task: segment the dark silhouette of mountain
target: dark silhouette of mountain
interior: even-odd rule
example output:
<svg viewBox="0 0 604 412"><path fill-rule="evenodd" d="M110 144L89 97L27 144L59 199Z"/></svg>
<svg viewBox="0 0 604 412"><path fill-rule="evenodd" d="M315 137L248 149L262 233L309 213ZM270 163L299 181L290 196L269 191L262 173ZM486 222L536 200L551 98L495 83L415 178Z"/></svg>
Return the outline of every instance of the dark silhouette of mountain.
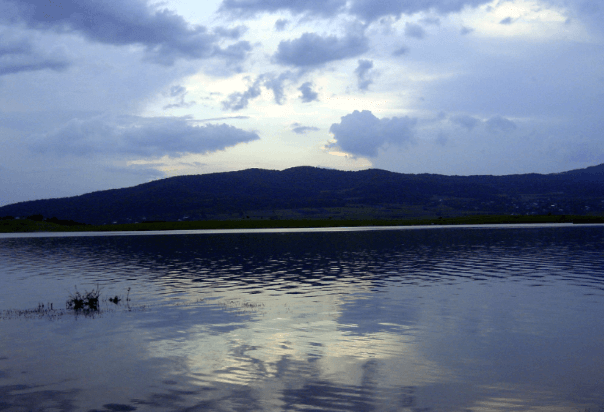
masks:
<svg viewBox="0 0 604 412"><path fill-rule="evenodd" d="M404 174L375 169L351 172L311 167L295 167L281 171L254 169L232 172L172 177L128 188L99 191L73 197L22 202L0 207L0 216L21 216L42 215L47 218L97 224L117 222L166 221L241 218L308 218L335 216L339 218L404 218L477 214L595 214L604 212L604 164L587 168L552 174L528 174L497 176L449 176L433 174Z"/></svg>

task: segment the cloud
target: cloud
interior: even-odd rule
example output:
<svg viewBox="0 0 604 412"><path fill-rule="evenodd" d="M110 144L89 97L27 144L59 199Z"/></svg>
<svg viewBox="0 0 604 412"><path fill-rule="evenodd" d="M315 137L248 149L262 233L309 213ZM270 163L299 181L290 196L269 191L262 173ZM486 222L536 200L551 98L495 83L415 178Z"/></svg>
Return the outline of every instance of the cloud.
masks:
<svg viewBox="0 0 604 412"><path fill-rule="evenodd" d="M225 48L215 47L213 55L224 58L230 61L240 61L244 60L252 49L252 47L248 41L241 41L234 44L230 45Z"/></svg>
<svg viewBox="0 0 604 412"><path fill-rule="evenodd" d="M447 14L461 11L464 7L474 7L491 2L491 0L407 0L403 1L381 0L352 0L349 12L369 22L379 19L380 17L389 15L399 17L403 14L408 15L412 15L421 12L433 11L440 14Z"/></svg>
<svg viewBox="0 0 604 412"><path fill-rule="evenodd" d="M307 126L303 126L298 123L294 123L293 125L292 123L292 131L297 134L305 134L309 132L315 131L319 131L320 129L316 127Z"/></svg>
<svg viewBox="0 0 604 412"><path fill-rule="evenodd" d="M113 117L100 116L86 119L73 119L52 132L32 136L30 143L33 151L44 153L52 152L61 155L93 156L98 155L111 155L124 158L143 157L159 157L164 156L177 157L190 153L206 154L222 150L240 143L259 140L257 133L245 131L225 124L216 125L212 124L201 126L192 125L188 118L170 117L161 117L147 118L132 116Z"/></svg>
<svg viewBox="0 0 604 412"><path fill-rule="evenodd" d="M501 132L508 133L517 129L517 125L512 121L501 116L495 116L486 121L486 125L488 130L492 132Z"/></svg>
<svg viewBox="0 0 604 412"><path fill-rule="evenodd" d="M268 12L272 13L284 11L288 11L294 15L303 14L315 15L327 17L335 15L339 11L346 5L346 0L223 0L220 7L220 11L227 12L241 16L252 16L257 13Z"/></svg>
<svg viewBox="0 0 604 412"><path fill-rule="evenodd" d="M243 25L240 25L229 29L221 26L213 28L214 33L222 37L230 38L234 39L238 39L247 31L247 27Z"/></svg>
<svg viewBox="0 0 604 412"><path fill-rule="evenodd" d="M312 84L311 82L304 82L299 89L302 93L300 97L301 100L306 103L314 101L318 101L318 93L314 92L311 88Z"/></svg>
<svg viewBox="0 0 604 412"><path fill-rule="evenodd" d="M222 116L224 117L220 117L201 119L193 119L189 117L187 119L191 122L198 122L196 123L203 122L215 121L224 120L235 120L233 119L239 120L243 120L251 118L248 116Z"/></svg>
<svg viewBox="0 0 604 412"><path fill-rule="evenodd" d="M65 55L64 51L58 47L44 51L34 46L32 39L25 37L12 36L5 33L0 33L0 76L22 72L45 70L63 71L70 67L71 63Z"/></svg>
<svg viewBox="0 0 604 412"><path fill-rule="evenodd" d="M460 34L462 35L466 35L475 31L473 28L468 28L470 27L463 26L460 30Z"/></svg>
<svg viewBox="0 0 604 412"><path fill-rule="evenodd" d="M290 80L294 77L293 72L287 71L277 76L270 74L264 75L265 79L264 84L265 87L273 91L275 102L280 105L284 102L284 87L283 85L285 81Z"/></svg>
<svg viewBox="0 0 604 412"><path fill-rule="evenodd" d="M185 95L187 92L185 87L179 85L175 85L170 88L169 96L172 97L177 97Z"/></svg>
<svg viewBox="0 0 604 412"><path fill-rule="evenodd" d="M434 18L426 17L420 20L421 24L430 25L440 26L441 22L442 21L438 18Z"/></svg>
<svg viewBox="0 0 604 412"><path fill-rule="evenodd" d="M263 80L262 76L259 76L249 88L244 92L235 92L228 96L227 100L223 101L222 104L224 110L230 110L235 111L247 108L249 101L261 95L261 87Z"/></svg>
<svg viewBox="0 0 604 412"><path fill-rule="evenodd" d="M425 37L426 33L424 29L419 25L407 22L405 25L405 28L404 32L407 37L411 37L419 39L423 39Z"/></svg>
<svg viewBox="0 0 604 412"><path fill-rule="evenodd" d="M404 145L414 141L414 129L418 119L407 117L396 117L379 119L373 115L371 111L361 111L363 112L356 111L341 118L341 122L336 124L332 124L329 131L333 134L336 141L333 145L350 154L371 157L377 156L378 149L388 144L399 145Z"/></svg>
<svg viewBox="0 0 604 412"><path fill-rule="evenodd" d="M241 34L242 28L229 29L218 28L212 34L204 26L192 26L182 17L167 9L162 9L149 5L146 1L132 0L85 1L77 0L49 1L37 0L25 2L16 0L2 0L11 11L8 16L0 17L8 23L23 23L31 28L41 30L50 30L60 33L76 33L91 41L114 45L140 45L144 47L149 61L165 65L172 65L176 59L196 59L213 57L216 50L215 44L222 37L232 37Z"/></svg>
<svg viewBox="0 0 604 412"><path fill-rule="evenodd" d="M514 21L515 20L511 17L507 17L503 19L499 22L499 24L506 25L511 25Z"/></svg>
<svg viewBox="0 0 604 412"><path fill-rule="evenodd" d="M458 116L454 116L450 119L452 123L462 126L469 130L473 130L481 121L478 119L468 115L456 115Z"/></svg>
<svg viewBox="0 0 604 412"><path fill-rule="evenodd" d="M401 46L392 53L393 56L400 56L408 53L409 52L409 48L405 46Z"/></svg>
<svg viewBox="0 0 604 412"><path fill-rule="evenodd" d="M340 60L357 56L366 52L369 48L367 38L363 36L355 35L350 34L342 38L334 36L323 37L314 33L304 33L300 38L292 40L281 41L278 47L278 50L274 56L274 59L278 64L302 67L318 66L331 61Z"/></svg>
<svg viewBox="0 0 604 412"><path fill-rule="evenodd" d="M235 92L228 96L227 100L223 101L222 104L224 110L232 110L234 111L243 109L247 107L250 101L260 96L261 92L261 86L273 92L275 101L278 104L282 104L284 100L284 83L288 80L294 79L294 75L291 71L287 71L277 76L272 73L267 73L259 75L252 85L244 92Z"/></svg>
<svg viewBox="0 0 604 412"><path fill-rule="evenodd" d="M284 19L280 19L275 22L275 29L278 31L283 31L288 24L289 24L289 20Z"/></svg>
<svg viewBox="0 0 604 412"><path fill-rule="evenodd" d="M358 85L359 90L367 90L369 85L373 83L373 80L369 77L369 72L373 67L373 61L369 60L364 60L360 59L362 60L358 60L358 66L355 70L355 74L357 75Z"/></svg>
<svg viewBox="0 0 604 412"><path fill-rule="evenodd" d="M573 21L577 20L586 25L590 26L590 28L601 34L604 32L604 27L602 24L604 17L604 8L601 2L591 0L577 0L573 1L563 0L544 0L545 4L549 3L556 8L561 8L566 11L566 15Z"/></svg>
<svg viewBox="0 0 604 412"><path fill-rule="evenodd" d="M165 106L162 108L165 110L173 108L184 108L192 106L196 104L196 101L186 102L184 100L186 96L187 92L185 87L179 85L171 86L168 96L176 100L176 102Z"/></svg>

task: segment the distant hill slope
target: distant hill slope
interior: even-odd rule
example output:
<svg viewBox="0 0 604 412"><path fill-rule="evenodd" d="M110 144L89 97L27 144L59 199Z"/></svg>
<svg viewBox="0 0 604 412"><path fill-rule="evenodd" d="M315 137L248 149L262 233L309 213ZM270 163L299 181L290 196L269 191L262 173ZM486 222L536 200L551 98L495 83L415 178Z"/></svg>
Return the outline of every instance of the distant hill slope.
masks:
<svg viewBox="0 0 604 412"><path fill-rule="evenodd" d="M240 218L301 217L324 217L339 213L339 217L401 217L450 216L481 213L552 214L579 214L600 213L604 212L604 164L556 174L530 174L499 176L448 176L432 174L403 174L374 169L351 172L309 167L296 167L280 171L253 169L243 171L172 177L128 188L100 191L73 197L23 202L0 207L0 216L24 217L39 214L43 216L94 224L151 220L190 220Z"/></svg>

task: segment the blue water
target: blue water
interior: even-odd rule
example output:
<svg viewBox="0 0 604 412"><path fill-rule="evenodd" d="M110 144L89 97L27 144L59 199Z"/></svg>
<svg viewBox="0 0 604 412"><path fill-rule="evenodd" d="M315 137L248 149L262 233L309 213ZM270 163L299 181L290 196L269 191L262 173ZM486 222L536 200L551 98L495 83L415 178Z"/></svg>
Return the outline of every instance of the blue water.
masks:
<svg viewBox="0 0 604 412"><path fill-rule="evenodd" d="M604 226L552 226L363 230L350 229L316 230L183 232L78 236L44 235L0 237L0 411L194 411L286 410L387 411L572 411L604 408ZM101 288L101 311L87 314L66 309L65 301L76 292L89 290ZM113 295L123 298L118 306L106 300Z"/></svg>

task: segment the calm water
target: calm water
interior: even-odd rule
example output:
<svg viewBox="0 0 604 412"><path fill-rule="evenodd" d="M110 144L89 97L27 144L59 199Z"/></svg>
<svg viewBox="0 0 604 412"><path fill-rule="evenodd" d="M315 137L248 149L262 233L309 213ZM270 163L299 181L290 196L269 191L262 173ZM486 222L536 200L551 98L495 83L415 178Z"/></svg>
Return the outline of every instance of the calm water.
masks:
<svg viewBox="0 0 604 412"><path fill-rule="evenodd" d="M571 411L604 408L604 226L529 227L507 228L433 228L393 230L348 230L129 235L0 237L0 411L261 411L310 410L355 411ZM102 298L130 293L131 302L115 305L105 300L96 316L77 315L64 308L70 293L92 289L99 284ZM41 303L53 311L30 312Z"/></svg>

